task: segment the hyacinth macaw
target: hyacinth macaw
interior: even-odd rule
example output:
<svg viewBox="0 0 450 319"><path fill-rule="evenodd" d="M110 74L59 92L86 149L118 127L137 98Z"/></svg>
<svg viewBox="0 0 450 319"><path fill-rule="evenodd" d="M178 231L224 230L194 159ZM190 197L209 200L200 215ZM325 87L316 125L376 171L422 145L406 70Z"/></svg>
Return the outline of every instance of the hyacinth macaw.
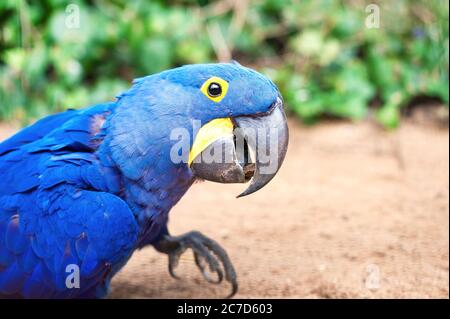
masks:
<svg viewBox="0 0 450 319"><path fill-rule="evenodd" d="M232 288L231 296L237 291L236 273L224 249L211 239L196 231L178 236L169 235L167 225L169 212L186 192L196 179L205 179L225 183L252 181L243 196L259 189L269 182L278 170L284 158L288 142L288 131L280 92L269 79L255 71L235 63L186 65L184 66L135 80L131 88L117 97L116 101L92 106L81 110L71 110L43 118L0 144L0 297L21 298L100 298L106 296L111 279L127 262L135 250L151 245L161 252L169 255L169 273L175 277L174 269L181 254L188 249L193 249L195 261L207 280L214 282L228 281ZM245 128L270 128L278 130L276 169L270 173L261 173L257 150L258 138L248 139L243 161L234 160L230 163L203 163L200 156L215 144L234 145L236 137L228 133L236 127ZM175 162L170 155L174 145L180 142L171 133L180 128L187 128L189 152L177 152L184 160ZM202 123L200 129L195 132L191 129L194 119ZM217 275L213 280L210 275L209 270Z"/></svg>

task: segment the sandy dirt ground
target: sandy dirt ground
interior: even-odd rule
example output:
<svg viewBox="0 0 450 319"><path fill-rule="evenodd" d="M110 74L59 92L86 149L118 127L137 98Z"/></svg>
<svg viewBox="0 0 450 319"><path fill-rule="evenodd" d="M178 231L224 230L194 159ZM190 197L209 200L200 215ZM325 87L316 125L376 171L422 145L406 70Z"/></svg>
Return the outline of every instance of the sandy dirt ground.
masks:
<svg viewBox="0 0 450 319"><path fill-rule="evenodd" d="M325 123L306 128L291 120L291 142L285 163L278 176L266 187L254 195L238 199L234 198L246 187L242 185L223 185L206 182L195 184L171 213L170 230L175 235L195 229L217 240L226 248L236 267L240 286L237 298L408 298L449 298L449 130L404 123L400 129L390 133L381 130L370 123ZM158 253L150 247L136 253L125 267L113 280L111 298L211 298L224 297L229 291L228 285L214 286L204 281L194 265L194 261L190 251L184 255L177 270L182 280L171 279L167 271L167 257ZM0 140L13 132L13 127L3 125L0 130Z"/></svg>

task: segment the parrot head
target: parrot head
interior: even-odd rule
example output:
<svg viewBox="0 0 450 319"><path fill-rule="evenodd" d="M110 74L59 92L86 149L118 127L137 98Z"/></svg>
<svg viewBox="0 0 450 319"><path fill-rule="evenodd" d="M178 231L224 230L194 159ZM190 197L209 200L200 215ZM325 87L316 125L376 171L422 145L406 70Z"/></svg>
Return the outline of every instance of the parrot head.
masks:
<svg viewBox="0 0 450 319"><path fill-rule="evenodd" d="M283 162L288 147L288 128L281 95L275 84L260 73L235 63L187 65L135 80L133 87L119 97L119 104L126 104L128 110L134 110L132 124L138 127L142 126L153 132L151 136L137 139L137 144L143 143L143 149L149 148L144 140L152 140L162 144L162 136L171 136L170 150L165 149L165 155L169 154L174 167L185 167L193 177L223 183L243 183L251 181L249 186L240 196L248 195L265 186L275 175ZM147 129L136 129L142 131Z"/></svg>

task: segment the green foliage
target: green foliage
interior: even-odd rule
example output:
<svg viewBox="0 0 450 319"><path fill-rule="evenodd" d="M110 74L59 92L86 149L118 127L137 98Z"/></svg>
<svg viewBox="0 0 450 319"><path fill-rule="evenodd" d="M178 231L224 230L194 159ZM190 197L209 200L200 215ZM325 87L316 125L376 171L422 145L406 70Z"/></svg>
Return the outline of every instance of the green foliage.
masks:
<svg viewBox="0 0 450 319"><path fill-rule="evenodd" d="M131 79L182 64L209 62L227 58L231 55L242 63L256 68L272 77L279 86L291 111L310 124L325 115L357 120L366 117L370 109L368 105L377 105L376 118L387 127L398 126L400 110L413 96L426 95L440 98L447 106L449 101L448 84L448 2L444 0L383 1L378 3L380 10L380 28L366 28L365 21L370 12L364 11L369 2L328 0L308 1L287 0L231 1L186 0L158 1L130 0L81 0L75 1L51 0L35 1L17 0L2 0L0 6L0 119L18 118L24 121L68 108L75 108L109 100L128 87ZM70 3L75 4L79 10L80 23L78 28L68 27L68 20L74 15Z"/></svg>

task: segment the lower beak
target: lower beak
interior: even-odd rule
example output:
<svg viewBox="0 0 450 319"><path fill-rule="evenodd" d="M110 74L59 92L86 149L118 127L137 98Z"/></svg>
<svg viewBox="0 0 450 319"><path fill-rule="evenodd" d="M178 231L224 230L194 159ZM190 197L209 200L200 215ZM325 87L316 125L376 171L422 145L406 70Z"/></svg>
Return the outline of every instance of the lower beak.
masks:
<svg viewBox="0 0 450 319"><path fill-rule="evenodd" d="M251 180L250 184L246 190L237 197L245 196L257 191L269 183L276 174L281 166L287 151L288 143L288 128L282 100L279 96L267 113L250 116L242 116L231 119L218 119L214 133L210 134L213 123L202 132L203 126L199 131L191 151L191 155L189 163L192 171L196 177L220 183L244 183ZM209 143L205 144L203 136L208 135ZM197 138L204 141L197 142Z"/></svg>

